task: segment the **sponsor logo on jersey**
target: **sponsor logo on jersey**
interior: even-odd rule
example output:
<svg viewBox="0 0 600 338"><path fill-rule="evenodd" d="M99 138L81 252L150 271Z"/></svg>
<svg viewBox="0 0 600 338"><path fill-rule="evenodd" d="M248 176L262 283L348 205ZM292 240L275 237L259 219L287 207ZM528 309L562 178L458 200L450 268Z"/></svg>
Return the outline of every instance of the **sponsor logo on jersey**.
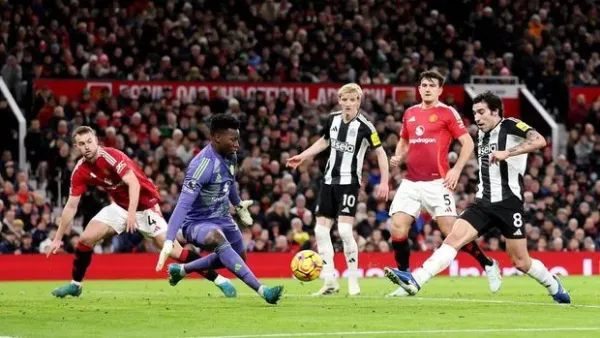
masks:
<svg viewBox="0 0 600 338"><path fill-rule="evenodd" d="M409 144L424 144L435 143L438 141L434 138L412 138L409 140Z"/></svg>
<svg viewBox="0 0 600 338"><path fill-rule="evenodd" d="M422 125L420 125L416 127L415 132L417 136L421 136L424 135L425 129Z"/></svg>
<svg viewBox="0 0 600 338"><path fill-rule="evenodd" d="M493 152L497 150L497 148L498 148L496 143L493 143L485 146L479 145L478 148L478 157L488 156Z"/></svg>
<svg viewBox="0 0 600 338"><path fill-rule="evenodd" d="M341 151L350 153L354 153L354 145L348 144L350 143L343 142L333 139L331 139L331 146L333 149Z"/></svg>

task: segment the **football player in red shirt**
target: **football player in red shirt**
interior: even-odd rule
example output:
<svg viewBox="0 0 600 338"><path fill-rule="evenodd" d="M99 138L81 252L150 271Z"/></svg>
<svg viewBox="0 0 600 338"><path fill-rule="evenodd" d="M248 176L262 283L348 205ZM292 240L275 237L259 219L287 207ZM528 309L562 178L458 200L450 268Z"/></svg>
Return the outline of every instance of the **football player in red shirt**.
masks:
<svg viewBox="0 0 600 338"><path fill-rule="evenodd" d="M398 269L408 272L409 266L410 249L408 238L410 226L418 218L422 207L434 218L442 233L446 235L450 232L457 217L455 201L453 191L457 185L462 170L474 149L474 143L467 131L458 112L453 108L440 102L439 98L443 89L444 77L436 71L425 71L420 76L419 92L423 103L408 108L403 117L401 133L395 154L390 160L392 167L399 166L402 162L406 163L407 171L396 193L389 212L392 217L392 244ZM487 274L491 292L497 292L500 287L501 281L498 263L485 255L474 241L463 248L481 264ZM459 157L453 168L449 168L448 157L449 148L453 140L458 140L462 145ZM409 295L402 287L387 296L404 296Z"/></svg>
<svg viewBox="0 0 600 338"><path fill-rule="evenodd" d="M107 192L111 198L111 204L103 208L90 222L81 235L75 250L72 273L72 281L68 284L52 291L55 297L78 296L83 292L81 284L92 257L93 247L100 241L125 231L132 232L138 230L146 237L152 238L155 244L161 248L166 237L167 224L161 213L159 205L160 197L158 190L129 157L117 149L99 146L95 131L86 125L75 129L73 133L74 146L83 156L76 164L71 177L70 195L61 216L58 230L46 256L56 253L62 245L62 239L66 230L73 220L78 208L78 204L82 194L87 190L87 186L96 186ZM235 297L236 293L235 289L229 280L219 275L214 271L207 271L203 275L217 285L227 297ZM181 262L189 262L200 258L196 252L182 248L177 242L171 254L172 258Z"/></svg>

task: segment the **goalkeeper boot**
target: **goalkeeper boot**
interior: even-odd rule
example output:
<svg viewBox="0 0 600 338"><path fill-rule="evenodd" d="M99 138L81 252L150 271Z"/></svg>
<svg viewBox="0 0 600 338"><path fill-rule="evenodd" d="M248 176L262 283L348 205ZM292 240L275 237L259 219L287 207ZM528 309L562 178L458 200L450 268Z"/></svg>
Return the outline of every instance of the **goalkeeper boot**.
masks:
<svg viewBox="0 0 600 338"><path fill-rule="evenodd" d="M223 293L227 298L234 298L237 296L237 292L234 286L229 279L228 279L221 277L223 280L218 282L215 279L215 284Z"/></svg>
<svg viewBox="0 0 600 338"><path fill-rule="evenodd" d="M389 279L394 283L398 285L406 290L409 295L413 295L417 294L420 289L419 285L410 272L402 271L394 268L384 267L385 276Z"/></svg>
<svg viewBox="0 0 600 338"><path fill-rule="evenodd" d="M284 287L280 285L281 286L270 287L266 286L262 286L264 287L263 292L263 296L267 303L272 304L276 304L280 299L282 295Z"/></svg>
<svg viewBox="0 0 600 338"><path fill-rule="evenodd" d="M571 302L570 296L566 290L563 287L559 279L555 276L552 277L557 281L558 285L558 292L553 295L552 296L555 301L560 304L570 304Z"/></svg>
<svg viewBox="0 0 600 338"><path fill-rule="evenodd" d="M81 295L82 291L82 286L79 286L73 283L69 283L69 284L63 286L55 289L52 291L52 295L59 298L64 298L64 297L69 295L74 297L78 297Z"/></svg>
<svg viewBox="0 0 600 338"><path fill-rule="evenodd" d="M168 268L169 280L169 285L174 286L185 277L186 274L184 269L183 268L183 264L170 264Z"/></svg>

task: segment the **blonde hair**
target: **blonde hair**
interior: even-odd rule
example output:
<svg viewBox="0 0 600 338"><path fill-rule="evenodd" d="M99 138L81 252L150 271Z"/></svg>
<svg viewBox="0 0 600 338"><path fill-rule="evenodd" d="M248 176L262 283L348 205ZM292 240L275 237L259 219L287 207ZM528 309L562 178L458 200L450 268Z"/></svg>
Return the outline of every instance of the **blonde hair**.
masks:
<svg viewBox="0 0 600 338"><path fill-rule="evenodd" d="M338 97L340 97L345 94L351 94L355 93L359 96L359 100L361 100L362 96L362 90L360 86L358 84L354 83L348 83L341 87L338 91Z"/></svg>

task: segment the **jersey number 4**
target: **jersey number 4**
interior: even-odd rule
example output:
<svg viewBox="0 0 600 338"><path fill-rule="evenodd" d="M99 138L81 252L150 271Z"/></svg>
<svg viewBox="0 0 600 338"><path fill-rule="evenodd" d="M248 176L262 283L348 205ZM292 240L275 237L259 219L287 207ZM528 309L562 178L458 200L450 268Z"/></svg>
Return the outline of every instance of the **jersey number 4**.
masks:
<svg viewBox="0 0 600 338"><path fill-rule="evenodd" d="M149 215L148 216L148 225L152 226L152 225L156 224L156 220L154 219Z"/></svg>

